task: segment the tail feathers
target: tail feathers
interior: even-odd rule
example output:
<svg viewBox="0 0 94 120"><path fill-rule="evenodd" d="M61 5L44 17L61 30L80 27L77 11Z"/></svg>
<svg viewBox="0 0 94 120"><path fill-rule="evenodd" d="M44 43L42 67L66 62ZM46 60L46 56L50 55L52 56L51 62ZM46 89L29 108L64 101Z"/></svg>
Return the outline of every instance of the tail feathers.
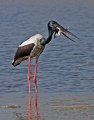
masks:
<svg viewBox="0 0 94 120"><path fill-rule="evenodd" d="M13 58L12 63L13 67L15 62Z"/></svg>
<svg viewBox="0 0 94 120"><path fill-rule="evenodd" d="M14 60L13 58L12 64L14 67L20 64L20 62L14 61Z"/></svg>

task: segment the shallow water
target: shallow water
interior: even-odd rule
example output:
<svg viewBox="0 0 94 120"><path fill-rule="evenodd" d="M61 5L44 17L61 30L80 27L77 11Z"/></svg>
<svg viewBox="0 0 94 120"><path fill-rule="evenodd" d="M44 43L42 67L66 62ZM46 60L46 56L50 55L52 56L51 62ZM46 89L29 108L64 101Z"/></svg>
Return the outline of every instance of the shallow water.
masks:
<svg viewBox="0 0 94 120"><path fill-rule="evenodd" d="M66 117L66 114L68 114L68 111L58 110L56 106L55 111L53 107L49 110L51 105L50 106L51 99L58 101L58 97L60 97L59 102L64 98L63 94L68 96L69 101L73 95L79 94L79 99L83 99L85 102L84 94L88 100L89 95L93 96L94 88L94 32L93 34L94 28L94 12L93 14L94 8L94 1L89 1L83 2L79 0L75 1L61 1L57 2L57 1L44 2L41 0L41 2L37 1L35 2L27 1L29 2L23 1L17 1L13 2L10 0L7 2L1 1L0 6L0 65L0 94L1 98L0 101L0 105L6 105L9 103L15 104L16 103L21 105L21 110L20 108L7 110L5 109L0 109L0 119L5 120L5 119L9 120L18 119L13 117L17 112L23 114L27 111L27 101L28 97L27 92L28 91L27 86L27 61L22 62L20 66L13 68L11 64L14 54L19 44L26 39L31 36L37 33L42 33L46 38L48 34L47 27L47 22L50 20L56 20L65 27L69 27L70 31L77 35L80 39L75 41L75 43L62 36L61 36L54 40L52 40L50 44L46 46L46 48L43 53L40 57L39 62L38 75L37 80L39 95L38 94L39 100L38 102L40 107L42 108L38 110L41 114L39 119L48 120L55 120L59 120L63 119L66 120L71 119L75 119L76 115L79 116L78 118L83 120L84 119L86 120L86 117L84 118L77 114L79 111L76 111L74 116L70 111L69 118ZM83 114L87 115L89 120L92 120L94 117L92 113L89 113L94 110L90 108L91 111ZM33 80L31 80L31 84L32 98L34 94ZM31 75L33 79L33 71L34 61L32 61L31 71ZM41 111L43 106L40 101L45 102L45 110ZM50 111L46 115L43 111ZM91 107L94 103L90 101ZM75 103L74 99L70 100ZM47 102L45 98L49 98ZM58 113L56 118L56 113ZM63 111L61 115L61 111ZM54 104L56 103L51 103ZM28 118L23 118L26 119ZM64 116L65 113L65 117Z"/></svg>

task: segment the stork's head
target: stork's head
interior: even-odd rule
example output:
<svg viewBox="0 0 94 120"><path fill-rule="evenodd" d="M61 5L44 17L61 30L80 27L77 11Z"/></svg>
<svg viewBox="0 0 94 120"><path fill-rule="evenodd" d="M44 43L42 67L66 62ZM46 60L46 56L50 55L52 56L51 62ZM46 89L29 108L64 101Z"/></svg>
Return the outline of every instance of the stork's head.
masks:
<svg viewBox="0 0 94 120"><path fill-rule="evenodd" d="M71 40L74 41L73 39L68 36L72 36L78 39L74 34L69 31L67 31L69 30L63 27L58 23L57 22L52 20L53 21L49 21L48 24L49 35L51 33L55 34L54 35L54 39L56 36L60 36L61 34L61 33L66 37Z"/></svg>

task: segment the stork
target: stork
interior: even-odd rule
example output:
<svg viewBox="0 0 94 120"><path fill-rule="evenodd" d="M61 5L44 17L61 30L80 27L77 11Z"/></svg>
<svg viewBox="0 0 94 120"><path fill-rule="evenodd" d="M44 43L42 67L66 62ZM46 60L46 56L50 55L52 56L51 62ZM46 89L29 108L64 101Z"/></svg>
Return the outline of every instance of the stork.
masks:
<svg viewBox="0 0 94 120"><path fill-rule="evenodd" d="M58 23L57 22L52 20L53 21L49 21L48 24L48 30L49 34L47 38L43 38L45 37L40 34L37 34L31 37L19 45L17 50L13 59L12 64L14 67L18 65L23 61L27 59L28 59L28 90L30 93L30 69L31 59L34 58L35 58L34 74L34 83L36 86L36 79L37 71L38 63L38 59L40 55L43 51L45 47L51 40L54 35L54 40L55 38L55 37L60 35L61 33L66 37L71 40L73 41L75 41L68 36L69 35L73 36L77 38L73 33L69 32L69 30L64 28L65 27L63 27ZM36 88L35 90L37 90Z"/></svg>

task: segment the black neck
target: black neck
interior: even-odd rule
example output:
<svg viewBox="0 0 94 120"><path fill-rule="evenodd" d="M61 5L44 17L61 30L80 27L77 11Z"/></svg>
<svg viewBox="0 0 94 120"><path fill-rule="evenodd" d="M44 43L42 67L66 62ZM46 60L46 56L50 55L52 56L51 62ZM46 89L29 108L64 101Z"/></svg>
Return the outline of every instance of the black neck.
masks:
<svg viewBox="0 0 94 120"><path fill-rule="evenodd" d="M48 38L44 41L40 44L44 46L47 44L51 41L53 33L53 32L50 31L49 34Z"/></svg>

